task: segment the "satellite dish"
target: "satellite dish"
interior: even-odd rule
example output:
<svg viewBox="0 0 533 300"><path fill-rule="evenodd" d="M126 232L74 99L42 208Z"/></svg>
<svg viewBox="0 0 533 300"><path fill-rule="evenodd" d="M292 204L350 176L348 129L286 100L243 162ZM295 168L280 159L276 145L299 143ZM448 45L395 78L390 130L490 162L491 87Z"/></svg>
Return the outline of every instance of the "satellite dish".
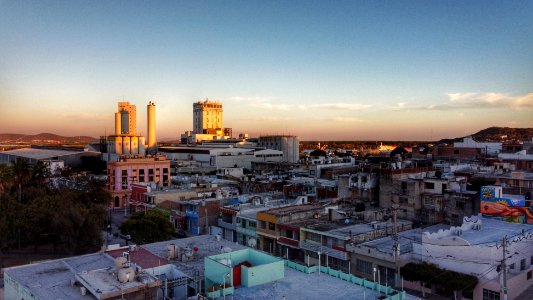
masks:
<svg viewBox="0 0 533 300"><path fill-rule="evenodd" d="M256 239L249 239L248 242L248 246L252 248L255 248L257 244Z"/></svg>

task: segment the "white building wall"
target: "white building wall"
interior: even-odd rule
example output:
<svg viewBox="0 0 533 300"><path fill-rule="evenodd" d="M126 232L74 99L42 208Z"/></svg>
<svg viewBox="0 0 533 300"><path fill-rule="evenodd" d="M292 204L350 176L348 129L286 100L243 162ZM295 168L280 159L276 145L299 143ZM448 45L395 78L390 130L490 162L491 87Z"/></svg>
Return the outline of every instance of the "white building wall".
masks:
<svg viewBox="0 0 533 300"><path fill-rule="evenodd" d="M488 142L478 142L474 141L471 137L463 138L463 142L455 142L454 145L455 148L474 148L481 149L481 153L484 154L493 156L497 156L502 150L502 143Z"/></svg>

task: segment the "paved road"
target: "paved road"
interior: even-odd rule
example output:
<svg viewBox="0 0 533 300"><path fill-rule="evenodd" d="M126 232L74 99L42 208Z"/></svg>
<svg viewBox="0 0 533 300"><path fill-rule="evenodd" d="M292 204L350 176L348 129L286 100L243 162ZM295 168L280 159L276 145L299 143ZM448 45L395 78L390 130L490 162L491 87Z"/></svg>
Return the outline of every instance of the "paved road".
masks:
<svg viewBox="0 0 533 300"><path fill-rule="evenodd" d="M119 244L122 246L127 244L125 239L121 237L119 228L122 223L129 218L129 211L126 218L124 214L124 209L111 209L108 213L111 219L111 229L109 232L103 231L102 234L102 238L106 241L108 245L113 244Z"/></svg>

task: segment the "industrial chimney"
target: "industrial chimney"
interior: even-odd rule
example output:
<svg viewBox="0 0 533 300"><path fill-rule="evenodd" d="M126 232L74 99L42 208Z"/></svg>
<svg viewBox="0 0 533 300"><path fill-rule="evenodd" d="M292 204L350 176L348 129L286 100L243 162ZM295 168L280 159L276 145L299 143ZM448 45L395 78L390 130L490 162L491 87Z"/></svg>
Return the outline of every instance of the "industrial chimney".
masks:
<svg viewBox="0 0 533 300"><path fill-rule="evenodd" d="M151 150L155 150L157 145L156 138L155 117L155 104L151 100L147 106L147 131L148 135L147 144L147 148Z"/></svg>

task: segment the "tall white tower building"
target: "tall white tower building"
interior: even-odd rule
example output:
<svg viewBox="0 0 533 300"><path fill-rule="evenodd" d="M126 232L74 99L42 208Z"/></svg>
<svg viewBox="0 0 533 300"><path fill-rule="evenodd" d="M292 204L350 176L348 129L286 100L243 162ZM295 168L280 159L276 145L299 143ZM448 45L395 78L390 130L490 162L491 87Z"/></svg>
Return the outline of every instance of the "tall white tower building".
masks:
<svg viewBox="0 0 533 300"><path fill-rule="evenodd" d="M121 126L120 133L118 134L131 135L136 135L136 106L132 104L131 106L129 102L118 102L118 112L123 115L121 115ZM127 112L127 119L122 120L122 117L124 117L124 113L122 112ZM115 131L117 132L117 128Z"/></svg>
<svg viewBox="0 0 533 300"><path fill-rule="evenodd" d="M152 149L153 149L157 146L156 135L156 108L155 103L154 103L150 101L148 105L147 106L147 135L148 133L147 140L147 148Z"/></svg>
<svg viewBox="0 0 533 300"><path fill-rule="evenodd" d="M223 118L223 114L222 103L213 101L206 100L193 103L193 133L200 134L211 134L219 136L224 136Z"/></svg>

